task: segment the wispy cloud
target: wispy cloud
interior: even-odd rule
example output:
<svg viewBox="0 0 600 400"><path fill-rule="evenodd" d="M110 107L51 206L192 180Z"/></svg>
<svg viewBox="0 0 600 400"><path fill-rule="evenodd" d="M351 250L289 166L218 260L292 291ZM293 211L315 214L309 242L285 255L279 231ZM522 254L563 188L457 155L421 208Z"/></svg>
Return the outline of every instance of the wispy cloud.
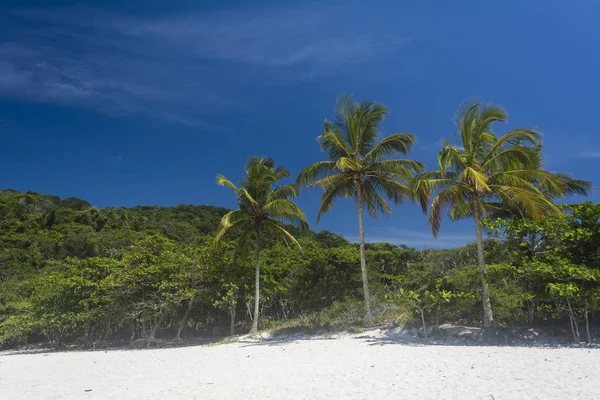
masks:
<svg viewBox="0 0 600 400"><path fill-rule="evenodd" d="M600 151L596 151L598 152L587 152L581 153L581 156L585 158L589 158L600 159Z"/></svg>
<svg viewBox="0 0 600 400"><path fill-rule="evenodd" d="M372 243L382 243L384 242L397 245L405 245L419 249L432 248L437 249L452 248L462 246L475 240L475 235L447 234L441 233L436 240L430 231L421 231L392 228L382 228L381 231L374 235L370 234L365 237L366 241ZM354 242L358 242L358 237L352 236L346 236L347 239Z"/></svg>
<svg viewBox="0 0 600 400"><path fill-rule="evenodd" d="M375 23L364 25L358 31L352 27L361 21L358 14L348 20L332 18L326 10L313 11L293 9L261 11L237 10L164 17L151 19L111 14L91 9L72 8L60 10L15 10L0 19L0 23L9 24L13 34L0 42L0 97L16 96L30 100L82 106L113 114L141 114L188 125L210 125L204 118L216 110L230 109L251 99L253 84L270 79L296 79L338 72L339 68L369 62L393 53L410 43L412 38L387 32Z"/></svg>
<svg viewBox="0 0 600 400"><path fill-rule="evenodd" d="M139 21L133 24L127 21L120 28L130 36L148 37L174 45L184 47L193 54L244 63L282 67L305 65L329 66L349 62L359 62L380 54L396 50L413 40L409 37L398 37L394 35L382 35L369 29L364 26L359 30L352 28L353 22L343 23L330 18L330 10L309 11L303 10L284 9L280 10L248 12L221 12L188 16L155 21Z"/></svg>

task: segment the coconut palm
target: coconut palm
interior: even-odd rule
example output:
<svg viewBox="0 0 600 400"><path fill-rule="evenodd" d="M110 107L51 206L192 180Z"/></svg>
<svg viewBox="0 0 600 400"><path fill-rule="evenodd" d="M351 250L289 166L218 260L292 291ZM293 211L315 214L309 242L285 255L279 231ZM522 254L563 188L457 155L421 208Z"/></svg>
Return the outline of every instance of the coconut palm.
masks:
<svg viewBox="0 0 600 400"><path fill-rule="evenodd" d="M541 152L542 147L541 134L536 130L524 128L516 129L499 137L491 130L494 122L506 122L507 114L501 107L475 102L459 108L454 119L459 144L455 145L445 142L438 156L440 170L424 173L412 182L413 189L420 194L422 206L426 206L429 198L435 195L431 204L429 220L434 236L438 235L443 214L447 213L453 221L468 218L475 219L477 255L482 287L483 319L484 329L495 325L487 284L481 221L484 217L506 213L539 221L550 215L563 215L552 199L571 194L586 194L590 189L589 183L572 179L565 175L543 171Z"/></svg>
<svg viewBox="0 0 600 400"><path fill-rule="evenodd" d="M288 245L293 244L300 248L300 245L294 236L283 227L281 223L289 223L307 229L308 225L303 212L290 198L297 197L297 189L295 185L291 184L280 186L275 186L281 179L289 177L290 173L286 169L276 166L274 160L269 158L252 158L247 162L245 178L238 187L222 175L217 175L217 184L232 189L237 197L239 209L229 212L222 217L221 223L215 238L215 244L219 244L225 234L233 227L237 227L241 232L238 243L238 249L243 254L247 254L252 240L254 244L256 268L255 273L255 305L251 333L256 332L258 328L260 283L260 239L263 234L268 234L283 241Z"/></svg>
<svg viewBox="0 0 600 400"><path fill-rule="evenodd" d="M360 257L367 325L373 324L365 254L365 246L363 216L363 208L376 219L378 211L389 216L391 210L385 198L389 199L398 204L406 198L413 198L408 182L425 168L422 164L412 160L392 158L399 153L407 154L415 142L415 136L404 133L397 133L377 141L381 123L387 114L387 110L384 106L370 102L355 103L352 96L338 98L333 121L325 120L323 133L318 137L322 150L327 154L329 160L317 162L305 168L298 176L297 183L301 185L320 186L324 190L317 218L317 224L322 215L331 209L334 200L341 197L354 198L358 207L358 217Z"/></svg>

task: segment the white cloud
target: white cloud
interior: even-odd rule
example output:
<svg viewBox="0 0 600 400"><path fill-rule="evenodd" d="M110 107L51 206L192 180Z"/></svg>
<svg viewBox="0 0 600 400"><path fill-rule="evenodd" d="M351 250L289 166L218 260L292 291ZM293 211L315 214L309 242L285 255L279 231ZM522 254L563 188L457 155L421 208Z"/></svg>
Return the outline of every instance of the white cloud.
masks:
<svg viewBox="0 0 600 400"><path fill-rule="evenodd" d="M411 38L391 34L375 24L357 30L352 27L360 21L331 19L331 10L312 11L293 9L245 11L236 10L149 19L117 15L84 8L71 8L59 10L16 10L11 16L23 21L14 27L12 39L0 42L0 96L26 98L33 101L61 103L91 108L113 114L141 114L188 125L201 126L210 125L202 118L212 111L247 104L252 97L252 84L262 81L305 79L316 74L336 73L352 65L388 56L411 42Z"/></svg>
<svg viewBox="0 0 600 400"><path fill-rule="evenodd" d="M353 25L352 21L337 21L330 18L332 10L322 9L315 11L292 9L281 9L277 10L237 11L216 12L155 20L119 21L122 31L131 36L156 40L193 51L196 55L251 64L288 67L303 64L336 65L345 62L360 62L382 53L393 51L411 42L411 38L373 31L374 27L363 26L358 30L345 27Z"/></svg>

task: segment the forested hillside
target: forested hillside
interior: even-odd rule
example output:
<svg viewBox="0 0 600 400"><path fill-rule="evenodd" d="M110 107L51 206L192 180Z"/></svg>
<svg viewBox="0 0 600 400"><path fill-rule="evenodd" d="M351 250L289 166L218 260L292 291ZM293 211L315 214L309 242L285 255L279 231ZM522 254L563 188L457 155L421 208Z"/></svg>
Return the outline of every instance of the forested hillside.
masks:
<svg viewBox="0 0 600 400"><path fill-rule="evenodd" d="M222 335L249 330L252 318L254 272L252 260L237 253L233 241L240 235L234 228L219 247L214 247L214 236L226 208L184 205L174 207L94 208L86 200L4 190L0 192L0 346L7 347L47 340L54 347L69 342L86 346L140 341L148 345L176 339ZM484 221L489 231L498 238L485 240L491 303L497 320L501 325L556 324L570 330L576 340L594 337L596 313L600 304L600 205L587 203L566 209L567 216L543 225L505 220ZM278 243L267 235L263 244L261 286L261 326L267 328L288 323L323 329L349 326L363 323L362 287L358 246L331 232L316 233L288 227L301 244L302 250ZM368 243L366 253L375 322L404 322L410 319L426 325L454 322L481 324L481 287L474 244L451 250L416 251L405 246Z"/></svg>

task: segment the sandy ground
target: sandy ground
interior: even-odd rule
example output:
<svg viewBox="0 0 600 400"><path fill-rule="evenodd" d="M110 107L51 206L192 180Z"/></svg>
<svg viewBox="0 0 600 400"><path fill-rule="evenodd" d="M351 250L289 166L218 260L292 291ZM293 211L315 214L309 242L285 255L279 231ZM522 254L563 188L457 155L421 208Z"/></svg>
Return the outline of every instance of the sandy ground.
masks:
<svg viewBox="0 0 600 400"><path fill-rule="evenodd" d="M600 349L569 348L482 347L442 346L400 343L375 334L368 337L347 336L330 339L290 339L283 341L252 342L248 341L213 346L152 350L73 352L42 354L0 355L0 398L9 400L28 399L315 399L543 399L600 399Z"/></svg>

